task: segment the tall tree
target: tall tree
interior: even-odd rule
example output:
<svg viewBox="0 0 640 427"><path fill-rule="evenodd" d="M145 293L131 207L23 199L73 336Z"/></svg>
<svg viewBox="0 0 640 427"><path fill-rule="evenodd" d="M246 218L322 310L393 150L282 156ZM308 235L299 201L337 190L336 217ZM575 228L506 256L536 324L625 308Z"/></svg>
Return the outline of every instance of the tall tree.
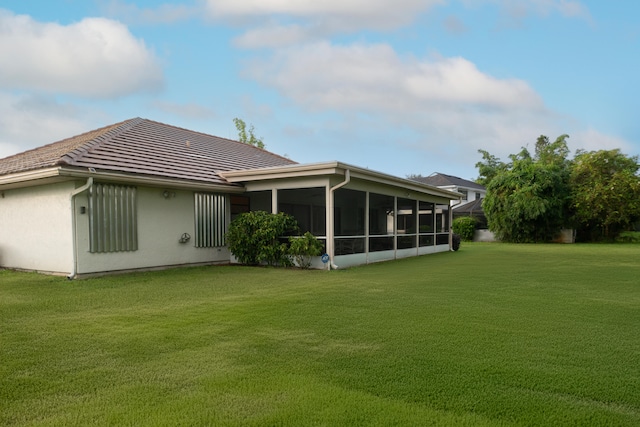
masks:
<svg viewBox="0 0 640 427"><path fill-rule="evenodd" d="M478 150L482 155L483 160L479 162L475 165L479 172L479 176L476 180L477 183L486 187L495 176L509 167L509 165L504 163L497 157L484 150Z"/></svg>
<svg viewBox="0 0 640 427"><path fill-rule="evenodd" d="M564 167L569 167L569 158L568 160L569 151L566 139L570 137L564 133L556 139L553 143L550 142L547 136L542 135L536 140L535 155L536 160L544 164L548 165L552 164Z"/></svg>
<svg viewBox="0 0 640 427"><path fill-rule="evenodd" d="M518 154L509 156L511 163L504 163L487 152L482 152L486 162L480 164L487 168L480 174L488 178L487 193L483 205L489 227L500 240L511 242L532 242L552 240L566 223L569 191L568 185L569 163L565 134L552 143L544 135L537 139L535 156L531 156L530 152L525 148Z"/></svg>
<svg viewBox="0 0 640 427"><path fill-rule="evenodd" d="M265 145L262 138L256 137L254 133L254 126L250 125L248 129L246 124L243 119L235 118L234 117L233 121L238 132L238 140L241 142L258 147L264 149Z"/></svg>
<svg viewBox="0 0 640 427"><path fill-rule="evenodd" d="M628 157L616 149L577 153L570 175L571 195L571 206L575 223L586 239L612 239L618 232L630 228L633 223L640 220L640 179L639 174L638 156Z"/></svg>

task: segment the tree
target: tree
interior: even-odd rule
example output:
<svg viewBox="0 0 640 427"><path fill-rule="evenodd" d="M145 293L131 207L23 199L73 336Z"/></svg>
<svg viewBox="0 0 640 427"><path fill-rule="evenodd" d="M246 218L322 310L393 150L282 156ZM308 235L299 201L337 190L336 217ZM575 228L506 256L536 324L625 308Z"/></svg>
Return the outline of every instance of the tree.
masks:
<svg viewBox="0 0 640 427"><path fill-rule="evenodd" d="M246 124L243 120L238 118L234 118L233 121L238 131L238 140L241 142L258 147L259 148L264 149L265 145L262 138L257 138L254 134L254 126L250 125L248 129Z"/></svg>
<svg viewBox="0 0 640 427"><path fill-rule="evenodd" d="M632 224L640 219L640 184L638 156L628 157L616 149L585 152L580 152L576 155L570 176L571 196L571 206L574 222L585 239L613 239L618 232L631 228Z"/></svg>
<svg viewBox="0 0 640 427"><path fill-rule="evenodd" d="M410 180L419 181L425 178L423 175L419 174L408 174L407 176L406 174L406 179Z"/></svg>
<svg viewBox="0 0 640 427"><path fill-rule="evenodd" d="M507 169L509 165L504 163L498 158L485 150L478 150L478 152L482 154L483 161L477 162L475 166L479 171L479 176L476 180L477 183L486 187L497 174Z"/></svg>
<svg viewBox="0 0 640 427"><path fill-rule="evenodd" d="M536 143L536 152L534 158L525 147L516 155L509 155L511 162L507 164L486 152L482 151L485 162L478 164L485 168L481 173L488 181L487 192L483 205L489 228L501 240L511 242L527 242L550 241L559 233L567 218L569 191L568 180L570 163L567 158L569 151L566 144L567 135L563 135L551 144L546 136L541 136Z"/></svg>

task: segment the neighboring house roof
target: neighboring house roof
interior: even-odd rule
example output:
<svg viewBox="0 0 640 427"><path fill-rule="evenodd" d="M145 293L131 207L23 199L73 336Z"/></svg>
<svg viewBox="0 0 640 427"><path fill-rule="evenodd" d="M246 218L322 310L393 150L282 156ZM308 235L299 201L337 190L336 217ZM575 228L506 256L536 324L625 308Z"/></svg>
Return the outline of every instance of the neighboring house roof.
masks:
<svg viewBox="0 0 640 427"><path fill-rule="evenodd" d="M282 166L296 164L294 161L247 144L140 118L134 118L2 159L0 159L0 176L58 167L151 176L155 177L195 181L210 184L221 184L232 185L221 176L220 172L233 170Z"/></svg>
<svg viewBox="0 0 640 427"><path fill-rule="evenodd" d="M477 199L459 206L454 206L454 210L456 214L464 213L471 214L484 214L483 210L482 205L484 199Z"/></svg>
<svg viewBox="0 0 640 427"><path fill-rule="evenodd" d="M458 177L441 173L435 173L427 177L414 178L416 181L428 184L433 186L440 187L449 187L453 186L474 189L482 190L486 190L484 186L472 181L463 179Z"/></svg>

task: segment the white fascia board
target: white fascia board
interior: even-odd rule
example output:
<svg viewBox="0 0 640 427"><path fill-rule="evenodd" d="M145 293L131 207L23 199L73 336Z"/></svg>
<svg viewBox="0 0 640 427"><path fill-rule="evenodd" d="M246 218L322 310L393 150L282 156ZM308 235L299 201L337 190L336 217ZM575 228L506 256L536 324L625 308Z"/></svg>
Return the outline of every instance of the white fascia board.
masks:
<svg viewBox="0 0 640 427"><path fill-rule="evenodd" d="M150 176L97 171L92 171L84 169L57 167L52 168L42 169L18 173L4 176L0 176L0 188L7 189L38 185L46 183L59 181L67 179L86 179L90 177L103 181L124 184L149 186L152 187L166 187L178 189L222 192L231 193L245 193L244 187L229 185L221 185Z"/></svg>
<svg viewBox="0 0 640 427"><path fill-rule="evenodd" d="M344 176L348 169L352 179L359 179L401 188L411 191L445 198L451 200L456 200L460 198L461 194L425 184L360 167L335 161L322 163L298 164L289 166L220 172L222 176L230 182L235 182L239 183L262 180L287 179L292 179L303 177L325 175L335 175Z"/></svg>
<svg viewBox="0 0 640 427"><path fill-rule="evenodd" d="M335 162L328 162L326 163L301 164L253 169L219 172L226 180L233 183L254 181L314 176L325 175L331 175L338 174L339 163Z"/></svg>

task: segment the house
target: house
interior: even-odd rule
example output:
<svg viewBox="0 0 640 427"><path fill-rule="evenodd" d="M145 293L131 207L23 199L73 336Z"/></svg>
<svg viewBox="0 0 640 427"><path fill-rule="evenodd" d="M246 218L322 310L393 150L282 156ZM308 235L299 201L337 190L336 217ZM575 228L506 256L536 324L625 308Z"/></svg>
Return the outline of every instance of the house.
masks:
<svg viewBox="0 0 640 427"><path fill-rule="evenodd" d="M473 241L495 241L495 236L488 229L486 216L482 207L482 203L486 195L486 188L475 182L454 176L441 173L435 173L427 177L413 178L417 181L459 193L463 196L460 200L451 200L452 217L453 219L464 216L473 216L477 221L477 227Z"/></svg>
<svg viewBox="0 0 640 427"><path fill-rule="evenodd" d="M434 173L426 177L415 178L416 181L440 188L460 193L463 197L459 200L452 200L451 204L454 210L461 208L465 204L479 200L484 198L486 194L486 188L478 183L468 180L463 179L458 177L441 173Z"/></svg>
<svg viewBox="0 0 640 427"><path fill-rule="evenodd" d="M482 208L482 201L486 195L486 188L475 182L454 176L441 173L434 173L427 177L422 177L414 178L414 180L443 189L459 193L463 196L458 200L451 200L450 204L453 211L452 215L454 219L461 216L472 216L477 219L481 228L486 228L487 221Z"/></svg>
<svg viewBox="0 0 640 427"><path fill-rule="evenodd" d="M435 208L460 197L457 193L336 161L303 165L254 146L141 118L134 118L15 155L0 160L0 267L40 271L76 277L110 272L233 262L225 241L226 228L234 215L251 210L289 213L297 219L303 232L308 230L324 241L330 265L343 267L449 250L451 246L450 217ZM326 267L319 256L313 263L316 268Z"/></svg>

